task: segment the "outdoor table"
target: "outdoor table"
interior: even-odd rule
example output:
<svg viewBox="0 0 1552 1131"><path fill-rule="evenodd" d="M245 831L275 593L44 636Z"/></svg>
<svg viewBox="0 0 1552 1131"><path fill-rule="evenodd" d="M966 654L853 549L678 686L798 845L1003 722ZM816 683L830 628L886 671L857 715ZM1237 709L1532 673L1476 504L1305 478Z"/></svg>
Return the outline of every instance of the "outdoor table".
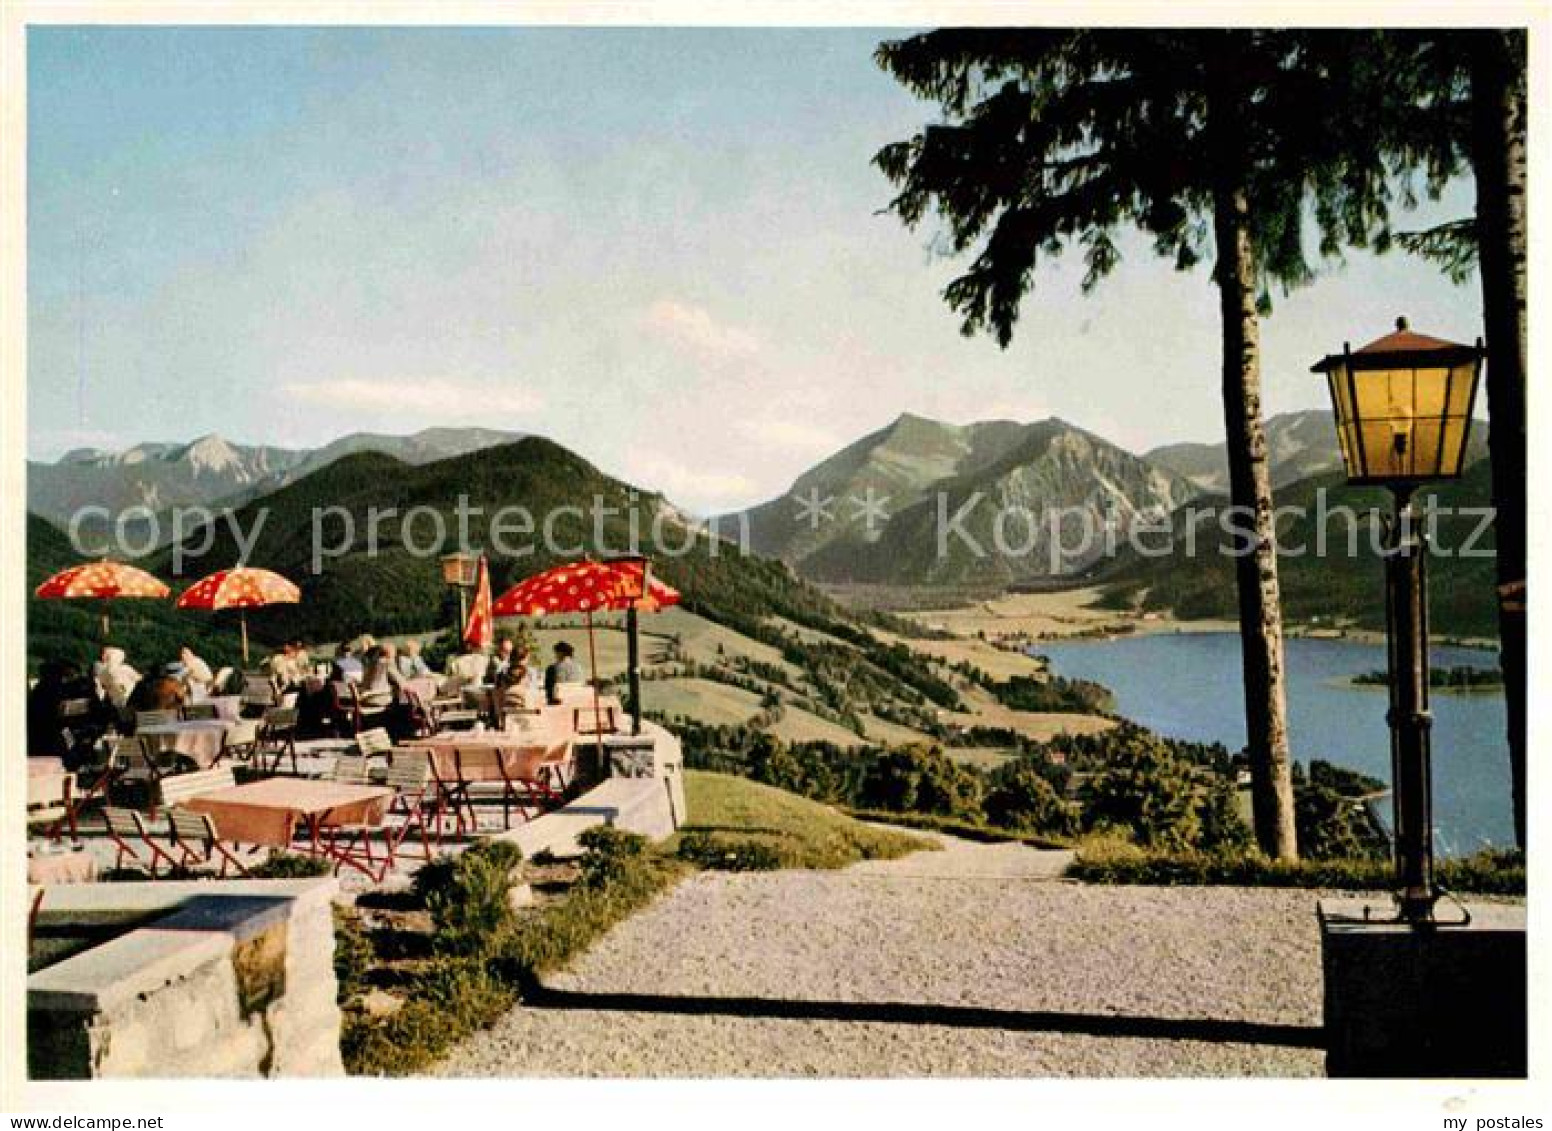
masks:
<svg viewBox="0 0 1552 1131"><path fill-rule="evenodd" d="M502 783L503 819L509 826L511 805L523 808L525 802L556 802L564 785L563 769L569 746L568 737L538 731L497 731L417 739L402 743L403 747L425 751L438 787L454 810L468 809L473 819L468 787L482 783Z"/></svg>
<svg viewBox="0 0 1552 1131"><path fill-rule="evenodd" d="M240 718L241 702L241 696L230 695L216 696L195 697L190 701L191 705L210 706L215 707L217 719L235 721Z"/></svg>
<svg viewBox="0 0 1552 1131"><path fill-rule="evenodd" d="M493 731L407 740L401 746L426 751L434 775L442 781L491 782L508 780L538 780L542 766L562 762L570 739L536 730L532 732L514 731Z"/></svg>
<svg viewBox="0 0 1552 1131"><path fill-rule="evenodd" d="M60 852L41 849L29 850L27 861L27 883L37 885L50 885L94 882L98 874L98 864L95 856L82 848Z"/></svg>
<svg viewBox="0 0 1552 1131"><path fill-rule="evenodd" d="M136 729L136 736L155 740L161 752L174 752L192 760L202 769L207 769L214 765L225 748L227 736L236 724L235 720L218 718L207 720L187 720L142 726Z"/></svg>
<svg viewBox="0 0 1552 1131"><path fill-rule="evenodd" d="M275 777L198 795L184 802L184 807L211 816L222 839L237 843L284 848L290 847L299 827L306 837L308 851L358 867L362 867L346 855L335 851L331 843L320 835L323 828L340 825L381 826L396 791L387 787L354 785L330 781Z"/></svg>
<svg viewBox="0 0 1552 1131"><path fill-rule="evenodd" d="M423 704L428 705L438 698L442 681L437 676L420 676L409 678L403 681L406 689L412 692Z"/></svg>

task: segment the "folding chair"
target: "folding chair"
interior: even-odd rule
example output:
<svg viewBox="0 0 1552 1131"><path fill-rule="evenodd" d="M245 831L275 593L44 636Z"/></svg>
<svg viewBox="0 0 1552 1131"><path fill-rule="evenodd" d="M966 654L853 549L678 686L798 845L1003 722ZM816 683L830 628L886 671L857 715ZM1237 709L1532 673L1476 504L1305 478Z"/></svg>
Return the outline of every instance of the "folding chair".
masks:
<svg viewBox="0 0 1552 1131"><path fill-rule="evenodd" d="M404 687L401 692L407 715L410 731L414 737L428 737L436 732L437 726L433 711L412 688Z"/></svg>
<svg viewBox="0 0 1552 1131"><path fill-rule="evenodd" d="M335 872L347 865L363 872L376 883L380 883L394 866L399 843L408 832L408 824L397 831L386 824L331 824L326 820L319 831L327 843L327 854L336 861ZM370 785L371 754L341 754L334 763L333 780L347 784ZM373 843L381 833L382 856L374 852ZM389 816L398 800L397 793L389 806ZM430 859L429 844L424 858Z"/></svg>
<svg viewBox="0 0 1552 1131"><path fill-rule="evenodd" d="M156 785L174 769L180 756L176 751L163 751L158 744L145 737L131 736L117 739L112 756L119 780L147 782Z"/></svg>
<svg viewBox="0 0 1552 1131"><path fill-rule="evenodd" d="M214 720L219 718L217 708L212 702L190 703L182 709L182 717L185 721L208 720Z"/></svg>
<svg viewBox="0 0 1552 1131"><path fill-rule="evenodd" d="M432 845L433 835L427 818L436 826L435 839L439 841L444 810L433 784L430 762L424 751L402 750L388 769L387 784L396 791L383 825L324 826L330 842L330 853L337 861L336 869L347 864L364 872L376 883L380 883L395 866L403 845L411 833L418 830L421 849L420 858L428 862L433 858ZM382 857L373 852L373 838L381 834ZM357 755L345 757L364 765L365 759Z"/></svg>
<svg viewBox="0 0 1552 1131"><path fill-rule="evenodd" d="M491 688L465 688L462 692L464 707L475 712L478 720L483 720L492 729L501 730L503 726L502 720L500 696Z"/></svg>
<svg viewBox="0 0 1552 1131"><path fill-rule="evenodd" d="M376 727L361 732L355 736L355 745L358 754L367 759L381 757L388 761L392 760L394 749L393 742L386 728Z"/></svg>
<svg viewBox="0 0 1552 1131"><path fill-rule="evenodd" d="M370 785L370 757L362 754L342 754L337 757L331 773L332 780L339 783L355 785Z"/></svg>
<svg viewBox="0 0 1552 1131"><path fill-rule="evenodd" d="M159 710L136 711L135 720L137 731L143 728L151 726L160 726L180 721L180 714L178 709L157 709Z"/></svg>
<svg viewBox="0 0 1552 1131"><path fill-rule="evenodd" d="M259 725L253 748L253 758L262 771L277 775L283 757L290 755L292 775L299 775L296 744L296 735L299 713L295 708L272 707L267 709ZM273 759L268 768L263 764L266 753L272 753Z"/></svg>
<svg viewBox="0 0 1552 1131"><path fill-rule="evenodd" d="M249 871L220 837L213 820L208 814L198 813L179 806L172 806L167 810L171 848L181 854L183 867L189 867L198 864L209 864L220 858L220 877L225 877L229 866L235 866L239 875L246 877Z"/></svg>
<svg viewBox="0 0 1552 1131"><path fill-rule="evenodd" d="M473 831L478 832L478 822L469 799L461 768L461 751L454 749L452 753L453 772L450 777L444 774L445 765L443 760L427 756L427 770L438 811L444 819L448 814L454 818L456 833L461 836L472 827ZM468 815L468 823L464 820L466 811Z"/></svg>
<svg viewBox="0 0 1552 1131"><path fill-rule="evenodd" d="M28 827L48 823L49 833L58 839L56 832L62 824L68 825L73 840L80 840L73 800L75 777L73 773L43 775L28 773L26 823Z"/></svg>
<svg viewBox="0 0 1552 1131"><path fill-rule="evenodd" d="M240 712L254 711L260 714L277 705L276 689L273 680L265 674L245 673L240 698Z"/></svg>
<svg viewBox="0 0 1552 1131"><path fill-rule="evenodd" d="M104 809L105 828L109 840L116 848L115 868L123 868L126 856L139 865L145 867L154 879L157 875L158 861L164 861L170 869L178 864L171 855L152 840L144 819L138 810L109 806ZM150 861L142 860L136 844L149 851Z"/></svg>

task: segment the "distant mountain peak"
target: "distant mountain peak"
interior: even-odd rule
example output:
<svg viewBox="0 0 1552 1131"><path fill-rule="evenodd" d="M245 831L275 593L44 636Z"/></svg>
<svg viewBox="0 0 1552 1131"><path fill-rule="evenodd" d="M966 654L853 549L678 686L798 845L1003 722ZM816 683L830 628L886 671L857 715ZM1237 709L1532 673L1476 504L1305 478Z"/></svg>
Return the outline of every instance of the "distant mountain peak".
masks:
<svg viewBox="0 0 1552 1131"><path fill-rule="evenodd" d="M233 472L245 480L248 476L243 464L243 457L227 440L212 432L197 439L170 458L189 464L196 476Z"/></svg>

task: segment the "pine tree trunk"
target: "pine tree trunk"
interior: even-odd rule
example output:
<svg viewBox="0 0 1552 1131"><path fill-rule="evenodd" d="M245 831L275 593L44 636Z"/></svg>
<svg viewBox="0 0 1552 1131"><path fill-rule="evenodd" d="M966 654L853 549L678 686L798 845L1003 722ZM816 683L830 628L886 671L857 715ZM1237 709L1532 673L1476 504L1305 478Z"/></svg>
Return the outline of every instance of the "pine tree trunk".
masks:
<svg viewBox="0 0 1552 1131"><path fill-rule="evenodd" d="M1246 539L1253 539L1253 550L1235 557L1246 717L1256 839L1264 853L1275 859L1297 858L1295 815L1287 726L1283 639L1271 484L1261 406L1259 325L1254 300L1256 272L1249 231L1247 194L1242 187L1225 183L1214 194L1214 223L1217 251L1215 281L1219 290L1223 340L1222 386L1231 495L1241 549Z"/></svg>
<svg viewBox="0 0 1552 1131"><path fill-rule="evenodd" d="M1525 388L1527 364L1526 196L1526 103L1522 82L1523 40L1501 31L1483 31L1473 35L1471 58L1472 102L1472 158L1477 189L1476 220L1486 336L1486 386L1491 425L1489 441L1495 516L1501 662L1505 685L1516 843L1525 847L1526 647L1526 443Z"/></svg>

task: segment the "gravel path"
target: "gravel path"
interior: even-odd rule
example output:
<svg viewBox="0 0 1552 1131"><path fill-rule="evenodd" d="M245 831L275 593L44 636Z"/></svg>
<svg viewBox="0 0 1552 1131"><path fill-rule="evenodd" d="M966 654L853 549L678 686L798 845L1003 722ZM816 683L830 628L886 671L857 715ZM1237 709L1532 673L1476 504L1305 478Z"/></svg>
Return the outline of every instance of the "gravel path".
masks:
<svg viewBox="0 0 1552 1131"><path fill-rule="evenodd" d="M1099 887L1057 881L1066 854L942 838L946 849L834 872L701 873L609 934L568 972L551 978L545 1001L521 1007L453 1051L438 1073L451 1076L959 1076L1318 1075L1321 980L1314 892L1267 889Z"/></svg>

